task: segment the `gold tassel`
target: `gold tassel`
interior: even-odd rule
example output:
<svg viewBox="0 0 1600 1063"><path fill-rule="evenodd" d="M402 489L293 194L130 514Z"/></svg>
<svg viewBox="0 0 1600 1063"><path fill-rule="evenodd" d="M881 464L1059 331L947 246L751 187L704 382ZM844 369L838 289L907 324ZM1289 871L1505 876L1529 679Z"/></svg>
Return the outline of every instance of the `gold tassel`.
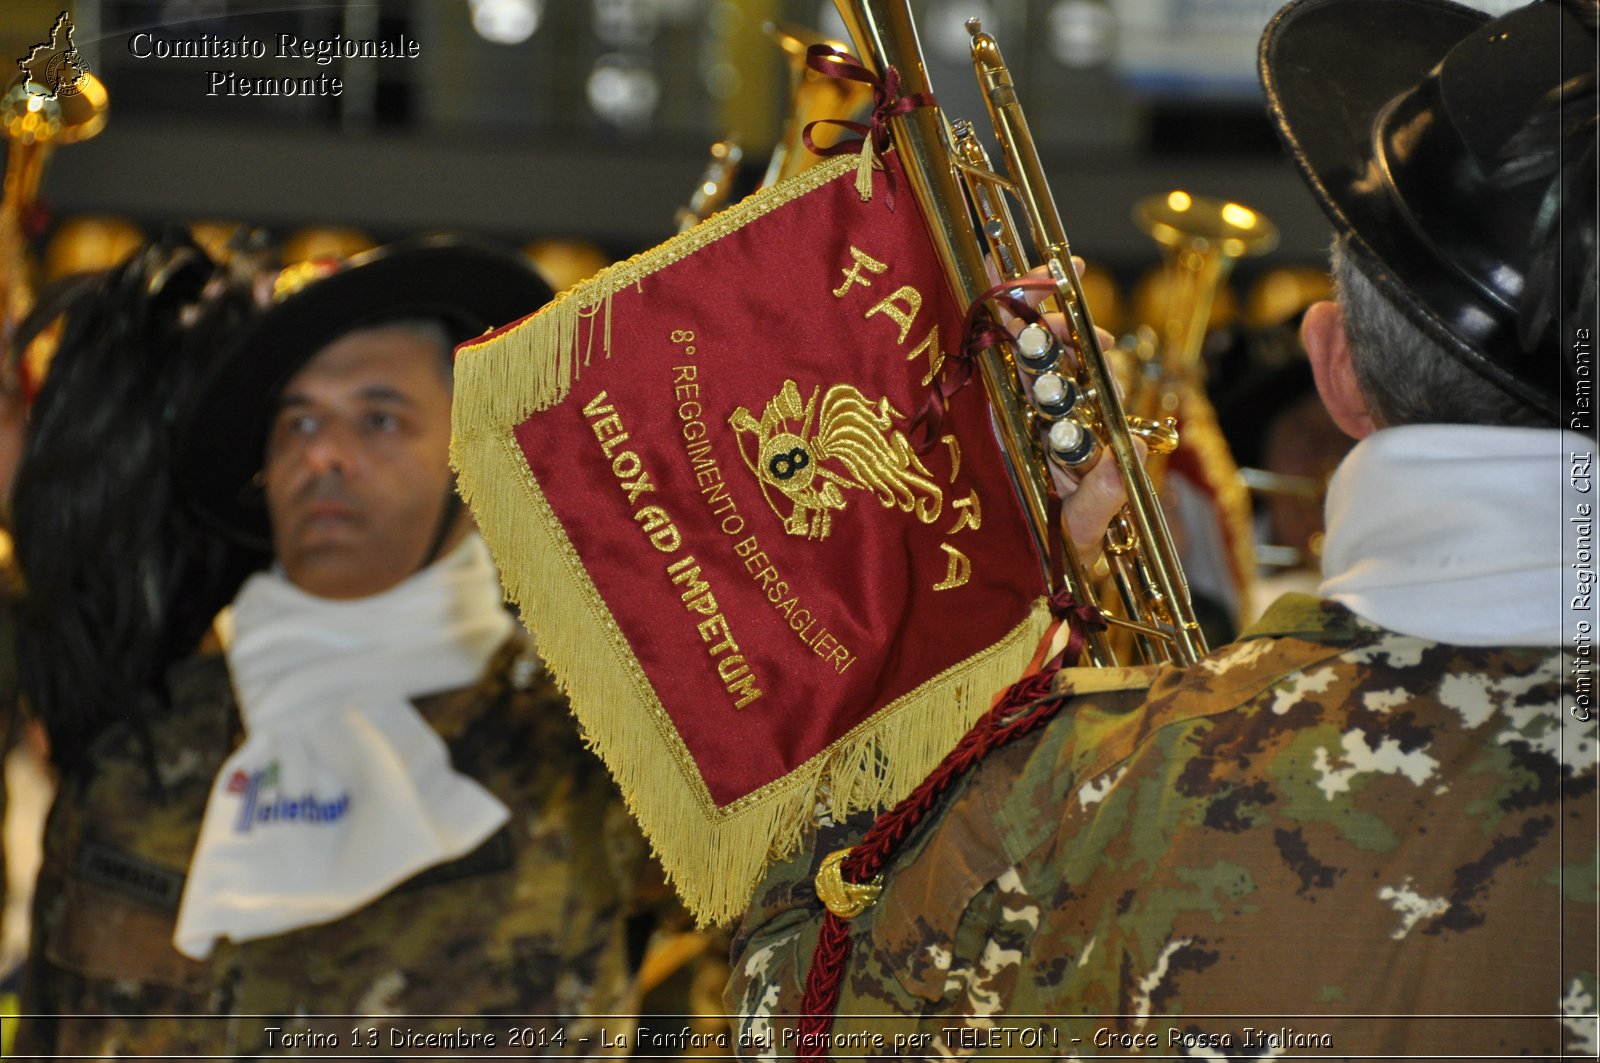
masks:
<svg viewBox="0 0 1600 1063"><path fill-rule="evenodd" d="M855 188L862 202L870 202L872 197L872 173L875 168L882 168L874 152L870 133L863 140L857 159L856 169Z"/></svg>
<svg viewBox="0 0 1600 1063"><path fill-rule="evenodd" d="M611 296L745 226L753 220L808 193L845 173L853 163L848 156L823 162L771 188L758 191L736 205L656 247L604 269L589 280L561 294L542 309L490 337L460 346L455 362L455 399L452 415L454 435L510 429L534 413L560 404L593 354L596 317L600 317L600 354L611 358Z"/></svg>

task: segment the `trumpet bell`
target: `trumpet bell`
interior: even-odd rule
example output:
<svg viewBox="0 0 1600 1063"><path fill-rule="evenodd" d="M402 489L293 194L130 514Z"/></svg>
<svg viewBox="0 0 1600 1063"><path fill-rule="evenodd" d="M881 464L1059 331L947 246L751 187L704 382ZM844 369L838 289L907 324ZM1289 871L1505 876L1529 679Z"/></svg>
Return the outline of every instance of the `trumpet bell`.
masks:
<svg viewBox="0 0 1600 1063"><path fill-rule="evenodd" d="M104 84L93 74L81 73L71 94L46 95L30 89L26 75L20 75L10 83L0 101L0 116L8 141L14 145L51 144L69 144L92 138L104 128L109 107L109 97Z"/></svg>
<svg viewBox="0 0 1600 1063"><path fill-rule="evenodd" d="M1226 259L1238 259L1267 253L1277 247L1279 236L1277 228L1268 218L1239 203L1176 191L1147 197L1135 204L1133 214L1135 222L1156 241L1170 248L1216 254Z"/></svg>

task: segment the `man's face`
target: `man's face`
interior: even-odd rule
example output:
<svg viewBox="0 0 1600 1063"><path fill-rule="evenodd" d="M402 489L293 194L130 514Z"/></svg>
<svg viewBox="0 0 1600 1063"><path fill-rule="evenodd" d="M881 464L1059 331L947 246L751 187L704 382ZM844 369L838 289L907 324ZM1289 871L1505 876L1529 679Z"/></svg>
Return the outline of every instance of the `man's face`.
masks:
<svg viewBox="0 0 1600 1063"><path fill-rule="evenodd" d="M276 555L291 583L312 594L331 599L359 598L382 592L418 570L433 540L451 481L449 469L450 393L440 341L406 326L380 326L352 331L321 349L286 385L265 454L264 485Z"/></svg>

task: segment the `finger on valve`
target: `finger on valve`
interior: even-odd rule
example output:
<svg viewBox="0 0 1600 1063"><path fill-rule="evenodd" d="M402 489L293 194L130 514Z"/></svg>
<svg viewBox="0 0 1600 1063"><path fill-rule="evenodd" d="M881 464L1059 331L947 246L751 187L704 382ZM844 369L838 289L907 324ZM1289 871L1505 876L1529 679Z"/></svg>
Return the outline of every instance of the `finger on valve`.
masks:
<svg viewBox="0 0 1600 1063"><path fill-rule="evenodd" d="M1081 562L1091 565L1100 553L1107 530L1126 500L1122 479L1113 460L1096 460L1090 465L1071 471L1056 462L1049 463L1055 488L1062 501L1061 524L1063 533L1072 544ZM1041 312L1042 321L1062 343L1066 356L1076 361L1079 357L1065 315L1056 309ZM1001 303L999 309L1000 321L1015 337L1028 323ZM1049 289L1042 288L1024 288L1021 293L1028 306L1035 311L1051 296ZM1106 330L1096 327L1096 335L1103 350L1114 344L1115 338ZM1048 279L1050 275L1047 266L1038 266L1025 275L1030 279ZM1085 269L1083 260L1074 256L1071 264L1080 277ZM1134 439L1135 447L1142 462L1147 450L1141 440Z"/></svg>
<svg viewBox="0 0 1600 1063"><path fill-rule="evenodd" d="M1108 529L1126 501L1126 494L1120 470L1109 456L1103 455L1091 467L1075 476L1052 463L1052 474L1056 489L1062 500L1061 529L1082 565L1089 566L1098 560ZM1143 440L1135 436L1132 441L1140 463L1146 461L1148 450Z"/></svg>

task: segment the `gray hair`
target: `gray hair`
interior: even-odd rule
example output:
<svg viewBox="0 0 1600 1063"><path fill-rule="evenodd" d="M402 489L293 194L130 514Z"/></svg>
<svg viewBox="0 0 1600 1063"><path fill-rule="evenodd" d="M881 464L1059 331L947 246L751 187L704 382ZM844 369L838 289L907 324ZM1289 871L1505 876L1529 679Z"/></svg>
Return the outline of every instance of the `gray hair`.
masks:
<svg viewBox="0 0 1600 1063"><path fill-rule="evenodd" d="M1355 374L1375 420L1382 426L1424 423L1456 423L1548 428L1553 423L1463 364L1395 305L1360 268L1342 237L1334 240L1331 258L1336 297L1343 310L1345 332L1351 351Z"/></svg>

